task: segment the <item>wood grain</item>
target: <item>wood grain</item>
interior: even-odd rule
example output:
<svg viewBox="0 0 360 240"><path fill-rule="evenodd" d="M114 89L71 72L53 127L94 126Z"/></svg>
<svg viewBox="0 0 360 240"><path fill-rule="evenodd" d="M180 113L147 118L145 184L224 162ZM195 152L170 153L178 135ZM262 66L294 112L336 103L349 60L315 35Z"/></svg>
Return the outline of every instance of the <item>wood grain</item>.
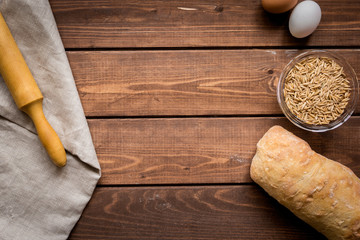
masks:
<svg viewBox="0 0 360 240"><path fill-rule="evenodd" d="M322 9L322 20L317 30L309 38L299 39L292 38L287 28L289 13L271 16L262 9L258 0L191 0L179 1L151 0L147 1L129 0L84 0L80 1L50 0L55 19L68 55L102 170L102 176L92 198L68 239L210 239L268 239L321 240L326 239L270 197L250 179L249 168L258 141L269 128L276 124L281 125L307 141L314 150L349 167L360 177L360 138L360 116L355 116L338 129L325 133L312 133L301 130L282 117L273 117L282 114L276 100L276 86L282 69L289 60L300 52L296 49L330 48L346 58L359 76L360 72L360 5L357 0L334 1L330 0L317 0ZM359 105L355 114L360 113Z"/></svg>
<svg viewBox="0 0 360 240"><path fill-rule="evenodd" d="M276 88L282 69L292 58L301 52L296 50L230 50L160 51L123 51L67 52L86 116L161 116L204 115L251 115L282 114L276 99ZM333 49L332 51L346 58L360 77L360 50L345 50ZM360 113L360 104L356 111Z"/></svg>
<svg viewBox="0 0 360 240"><path fill-rule="evenodd" d="M360 30L360 5L357 0L345 0L340 2L331 0L317 0L322 9L322 18L318 29L308 39L296 39L291 36L288 30L288 21L289 13L278 15L268 14L262 8L259 0L229 0L225 1L211 0L195 0L177 1L155 0L147 1L127 0L121 1L113 0L83 1L61 0L49 0L63 41L66 48L120 48L155 47L203 47L224 46L228 47L291 46L359 46Z"/></svg>
<svg viewBox="0 0 360 240"><path fill-rule="evenodd" d="M200 186L178 187L163 187L109 188L105 187L97 188L92 200L88 205L78 223L70 236L69 240L84 239L109 239L113 240L120 239L157 239L177 239L204 239L208 240L217 239L247 239L266 240L270 239L287 240L321 240L326 239L309 226L297 218L293 214L267 195L259 186Z"/></svg>
<svg viewBox="0 0 360 240"><path fill-rule="evenodd" d="M102 169L102 176L99 183L108 185L117 184L199 184L218 183L251 183L249 172L251 160L255 153L257 142L272 125L281 125L309 143L313 150L331 159L336 160L351 168L360 177L360 155L359 151L360 141L360 117L353 117L341 127L332 131L324 133L311 133L297 128L284 118L258 118L196 118L122 119L94 119L88 120L95 147Z"/></svg>

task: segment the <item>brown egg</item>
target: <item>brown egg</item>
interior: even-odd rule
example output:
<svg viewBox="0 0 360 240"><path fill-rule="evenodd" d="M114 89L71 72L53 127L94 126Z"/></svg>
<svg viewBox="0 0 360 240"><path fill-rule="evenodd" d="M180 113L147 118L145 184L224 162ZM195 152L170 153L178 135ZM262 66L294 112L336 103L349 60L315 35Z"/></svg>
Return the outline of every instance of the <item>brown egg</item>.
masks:
<svg viewBox="0 0 360 240"><path fill-rule="evenodd" d="M278 14L279 13L283 13L290 10L291 9L297 4L298 0L262 0L261 2L264 9L269 12Z"/></svg>

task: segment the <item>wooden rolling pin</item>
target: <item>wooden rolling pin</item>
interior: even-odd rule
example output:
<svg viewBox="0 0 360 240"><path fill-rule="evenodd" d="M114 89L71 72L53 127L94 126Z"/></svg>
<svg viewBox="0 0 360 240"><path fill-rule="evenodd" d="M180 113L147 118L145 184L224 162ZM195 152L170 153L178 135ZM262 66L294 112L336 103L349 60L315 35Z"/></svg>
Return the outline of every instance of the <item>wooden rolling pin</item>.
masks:
<svg viewBox="0 0 360 240"><path fill-rule="evenodd" d="M18 108L26 113L32 120L36 128L40 140L55 165L62 167L66 165L66 154L63 146L58 136L46 119L44 115L42 106L43 96L34 79L11 33L1 13L0 14L0 72Z"/></svg>

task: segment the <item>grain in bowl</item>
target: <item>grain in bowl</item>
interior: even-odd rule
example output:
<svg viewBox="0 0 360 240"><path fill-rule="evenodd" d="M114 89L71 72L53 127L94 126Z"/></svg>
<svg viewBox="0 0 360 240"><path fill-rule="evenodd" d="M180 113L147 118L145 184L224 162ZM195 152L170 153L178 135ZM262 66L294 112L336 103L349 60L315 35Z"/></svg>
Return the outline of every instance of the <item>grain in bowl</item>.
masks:
<svg viewBox="0 0 360 240"><path fill-rule="evenodd" d="M308 52L304 53L293 59L286 67L280 77L278 88L278 100L281 108L288 119L296 125L304 129L317 132L326 131L338 127L350 117L355 108L358 96L358 84L356 75L350 65L342 58L330 52L318 50Z"/></svg>

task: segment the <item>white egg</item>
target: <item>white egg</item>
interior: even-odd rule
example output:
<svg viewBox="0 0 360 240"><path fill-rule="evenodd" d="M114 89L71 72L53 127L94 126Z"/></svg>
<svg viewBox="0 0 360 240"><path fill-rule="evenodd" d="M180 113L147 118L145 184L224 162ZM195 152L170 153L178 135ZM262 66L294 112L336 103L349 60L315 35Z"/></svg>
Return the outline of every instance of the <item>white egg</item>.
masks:
<svg viewBox="0 0 360 240"><path fill-rule="evenodd" d="M294 37L299 38L303 38L308 36L313 33L319 24L321 19L321 10L319 5L315 2L310 0L306 0L298 4L293 10L290 16L289 23L289 28L290 32Z"/></svg>

